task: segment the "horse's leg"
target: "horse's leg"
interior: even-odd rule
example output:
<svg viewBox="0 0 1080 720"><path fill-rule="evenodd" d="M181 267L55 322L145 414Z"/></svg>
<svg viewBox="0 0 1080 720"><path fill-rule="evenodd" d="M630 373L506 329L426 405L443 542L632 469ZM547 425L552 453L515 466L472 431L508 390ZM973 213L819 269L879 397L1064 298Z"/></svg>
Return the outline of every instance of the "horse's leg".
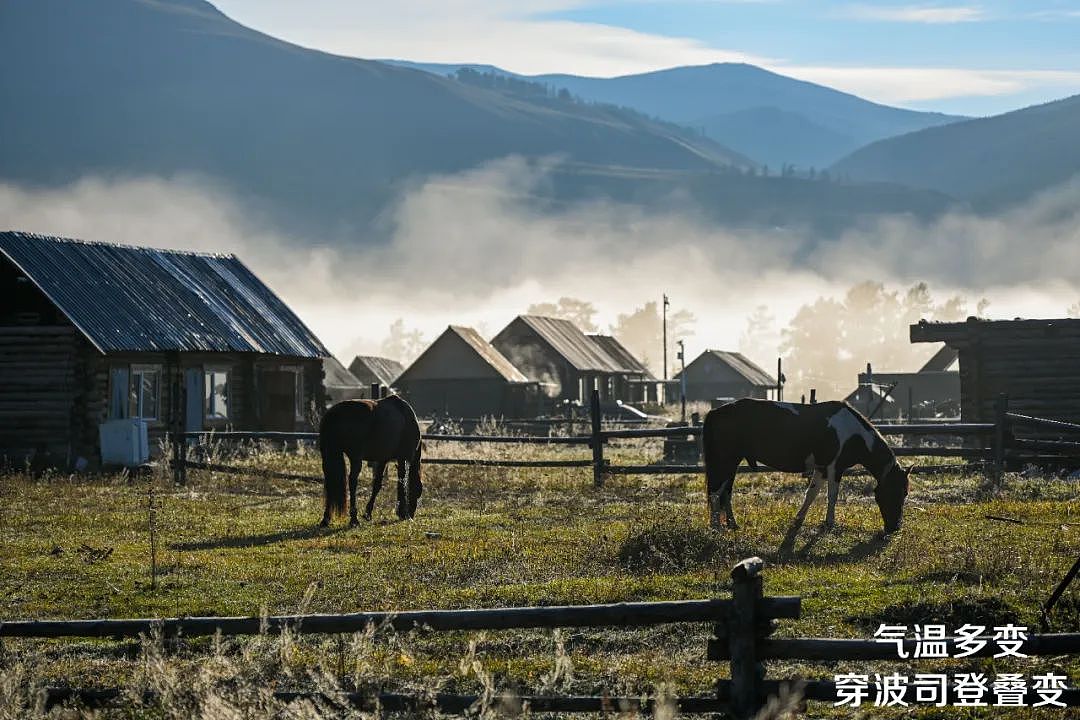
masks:
<svg viewBox="0 0 1080 720"><path fill-rule="evenodd" d="M359 524L357 516L357 502L356 498L357 492L358 479L363 467L363 461L357 458L350 457L349 477L348 475L349 484L350 524L354 526Z"/></svg>
<svg viewBox="0 0 1080 720"><path fill-rule="evenodd" d="M823 474L816 472L807 489L803 504L796 516L795 526L801 526L810 507L816 498L820 489L821 484L824 479Z"/></svg>
<svg viewBox="0 0 1080 720"><path fill-rule="evenodd" d="M364 520L371 520L373 510L377 495L381 489L386 463L379 460L373 467L373 481L371 494L364 513Z"/></svg>
<svg viewBox="0 0 1080 720"><path fill-rule="evenodd" d="M835 523L835 507L838 497L840 481L840 473L837 472L835 462L828 467L826 475L828 483L828 501L825 525L826 528L832 528Z"/></svg>
<svg viewBox="0 0 1080 720"><path fill-rule="evenodd" d="M731 529L737 528L731 505L731 497L738 466L740 459L722 462L715 460L707 467L707 489L710 514L710 526L714 529L720 529L720 514L726 515L726 526Z"/></svg>
<svg viewBox="0 0 1080 720"><path fill-rule="evenodd" d="M397 502L396 513L399 519L403 520L408 518L409 514L407 481L408 465L407 461L398 460L396 464L397 474Z"/></svg>

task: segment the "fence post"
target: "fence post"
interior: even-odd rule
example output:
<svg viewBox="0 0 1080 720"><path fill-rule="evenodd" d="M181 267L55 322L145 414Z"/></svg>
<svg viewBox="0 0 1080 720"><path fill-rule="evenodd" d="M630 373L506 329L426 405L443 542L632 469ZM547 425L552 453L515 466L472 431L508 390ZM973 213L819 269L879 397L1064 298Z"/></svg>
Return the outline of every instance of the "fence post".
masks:
<svg viewBox="0 0 1080 720"><path fill-rule="evenodd" d="M993 445L994 454L992 472L994 482L1000 482L1005 469L1006 449L1008 434L1008 396L1003 393L997 396L994 401L995 427Z"/></svg>
<svg viewBox="0 0 1080 720"><path fill-rule="evenodd" d="M591 394L590 402L591 408L591 442L593 466L594 487L603 487L604 479L603 439L601 435L601 419L599 390L594 389Z"/></svg>
<svg viewBox="0 0 1080 720"><path fill-rule="evenodd" d="M731 715L737 720L745 720L754 717L762 705L762 682L764 678L764 667L758 658L757 638L769 632L768 619L764 619L765 627L759 627L763 623L757 616L757 608L763 595L761 572L765 563L760 557L752 557L737 563L731 572L733 601L728 626L731 684Z"/></svg>

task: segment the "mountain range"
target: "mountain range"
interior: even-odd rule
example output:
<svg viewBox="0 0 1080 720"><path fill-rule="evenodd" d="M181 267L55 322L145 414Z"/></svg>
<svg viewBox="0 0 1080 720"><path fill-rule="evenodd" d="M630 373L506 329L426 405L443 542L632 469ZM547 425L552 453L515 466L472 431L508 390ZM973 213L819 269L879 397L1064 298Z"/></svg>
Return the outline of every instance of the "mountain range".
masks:
<svg viewBox="0 0 1080 720"><path fill-rule="evenodd" d="M451 65L390 60L386 62L444 76L454 75L464 67L481 73L510 76L564 90L588 101L628 107L651 116L701 130L708 137L760 163L778 169L787 164L803 169L828 167L856 149L875 141L967 118L934 113L921 112L885 106L834 89L784 76L750 64L728 63L673 68L659 71L609 78L586 77L564 74L523 76L489 65Z"/></svg>
<svg viewBox="0 0 1080 720"><path fill-rule="evenodd" d="M935 128L874 143L854 153L836 165L835 171L866 181L897 183L936 190L970 202L977 207L991 210L1026 200L1039 191L1064 183L1080 173L1080 94L1069 98L992 117Z"/></svg>
<svg viewBox="0 0 1080 720"><path fill-rule="evenodd" d="M244 27L201 0L2 0L0 15L0 180L31 187L54 187L85 177L194 176L221 187L295 236L325 238L326 242L377 242L393 231L394 209L402 194L431 178L458 173L513 155L550 168L543 183L525 199L542 211L557 204L613 201L695 215L727 225L810 229L830 237L871 216L896 213L929 219L961 203L993 209L993 201L1046 187L1080 170L1076 149L1080 104L1075 99L994 118L971 120L891 108L743 64L691 67L605 80L564 75L521 77L490 67L415 66L343 57L292 45ZM854 144L878 141L821 170Z"/></svg>

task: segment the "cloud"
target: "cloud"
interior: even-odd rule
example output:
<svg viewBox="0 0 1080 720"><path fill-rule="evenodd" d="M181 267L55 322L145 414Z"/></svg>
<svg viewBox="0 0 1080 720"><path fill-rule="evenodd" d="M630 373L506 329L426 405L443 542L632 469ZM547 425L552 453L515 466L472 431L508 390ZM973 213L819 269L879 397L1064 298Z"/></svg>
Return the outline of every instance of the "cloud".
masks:
<svg viewBox="0 0 1080 720"><path fill-rule="evenodd" d="M860 4L850 6L843 11L844 16L861 20L884 22L917 23L926 24L950 24L979 21L985 19L986 15L981 8L969 6L925 6L921 5L891 6L868 5Z"/></svg>
<svg viewBox="0 0 1080 720"><path fill-rule="evenodd" d="M218 3L222 10L257 29L298 44L352 57L405 59L420 62L493 64L515 73L530 74L565 72L595 76L611 76L649 71L671 66L729 62L764 63L771 58L744 52L714 48L696 39L641 32L611 25L551 19L552 14L582 7L592 3L572 0L452 0L447 3L424 0L402 0L390 8L375 2L342 3L337 0L315 0L299 5L247 0L227 0Z"/></svg>
<svg viewBox="0 0 1080 720"><path fill-rule="evenodd" d="M449 324L482 325L495 332L531 304L570 295L596 303L601 327L666 292L676 309L689 308L698 318L690 354L704 347L735 348L747 317L758 305L766 305L782 324L802 305L822 295L841 295L850 285L870 278L898 287L926 280L937 294L958 292L972 298L988 297L997 316L1058 315L1080 295L1074 268L1080 265L1080 182L1058 188L1005 215L985 217L956 213L925 223L889 216L833 239L823 240L789 232L720 227L682 209L652 212L606 201L553 207L535 200L548 180L549 167L509 158L466 173L434 179L404 194L392 213L396 229L389 243L383 246L320 248L318 238L288 237L259 223L243 206L198 178L106 180L90 179L49 191L0 185L0 215L8 228L120 243L238 253L338 354L376 350L395 318L433 338Z"/></svg>

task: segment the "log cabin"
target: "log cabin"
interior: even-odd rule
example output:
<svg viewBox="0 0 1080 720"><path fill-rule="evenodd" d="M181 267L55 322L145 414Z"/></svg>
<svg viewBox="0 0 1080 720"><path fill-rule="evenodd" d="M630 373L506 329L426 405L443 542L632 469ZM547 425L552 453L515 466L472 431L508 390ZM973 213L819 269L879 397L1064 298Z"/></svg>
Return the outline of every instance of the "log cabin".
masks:
<svg viewBox="0 0 1080 720"><path fill-rule="evenodd" d="M0 457L15 465L47 457L51 466L84 468L100 462L99 428L107 419L145 419L152 449L164 434L175 429L311 430L315 409L324 407L322 358L330 353L303 322L235 256L116 245L15 232L0 232L0 393Z"/></svg>
<svg viewBox="0 0 1080 720"><path fill-rule="evenodd" d="M960 418L965 422L993 422L995 418L994 403L1000 394L1008 395L1009 410L1023 414L1080 424L1080 323L1080 319L985 320L973 317L964 322L947 323L922 321L910 326L910 342L942 342L959 352Z"/></svg>

